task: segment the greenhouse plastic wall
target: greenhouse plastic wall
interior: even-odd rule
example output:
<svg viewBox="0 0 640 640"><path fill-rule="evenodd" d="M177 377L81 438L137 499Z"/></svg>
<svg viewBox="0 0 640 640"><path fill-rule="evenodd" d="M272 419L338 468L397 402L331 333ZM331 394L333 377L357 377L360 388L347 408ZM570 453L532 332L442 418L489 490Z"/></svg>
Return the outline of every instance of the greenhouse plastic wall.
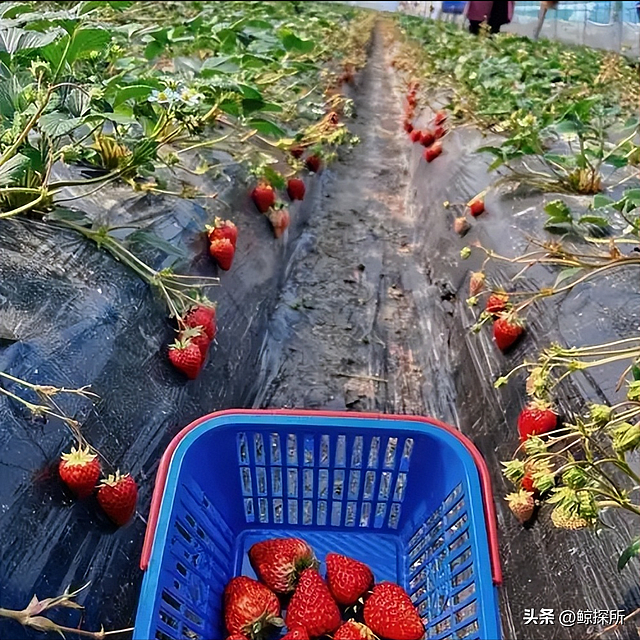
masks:
<svg viewBox="0 0 640 640"><path fill-rule="evenodd" d="M640 56L640 23L636 1L601 1L581 2L560 0L556 9L549 9L539 36L571 44L586 45L592 47L617 51L630 56ZM423 17L453 21L462 24L463 19L454 6L458 2L410 1L398 3L397 10L409 14ZM532 37L538 21L541 1L516 1L514 17L512 23L504 28L504 31Z"/></svg>

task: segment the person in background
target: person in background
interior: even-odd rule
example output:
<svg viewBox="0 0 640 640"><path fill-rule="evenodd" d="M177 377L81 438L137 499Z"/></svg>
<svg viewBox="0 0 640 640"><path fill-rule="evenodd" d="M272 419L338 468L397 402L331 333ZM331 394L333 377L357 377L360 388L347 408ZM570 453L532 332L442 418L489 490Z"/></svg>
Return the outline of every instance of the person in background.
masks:
<svg viewBox="0 0 640 640"><path fill-rule="evenodd" d="M466 9L466 14L469 21L469 32L475 35L479 34L482 22L487 22L491 30L492 34L498 33L502 25L509 23L512 19L515 2L502 0L490 1L474 1L470 0L467 4Z"/></svg>

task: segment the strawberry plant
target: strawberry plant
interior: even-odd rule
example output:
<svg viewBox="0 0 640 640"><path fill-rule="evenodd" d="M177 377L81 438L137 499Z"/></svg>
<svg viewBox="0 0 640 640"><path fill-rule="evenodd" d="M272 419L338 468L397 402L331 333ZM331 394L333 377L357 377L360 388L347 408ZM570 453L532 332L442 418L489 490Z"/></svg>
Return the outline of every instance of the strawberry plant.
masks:
<svg viewBox="0 0 640 640"><path fill-rule="evenodd" d="M211 154L212 148L249 168L273 165L293 143L324 150L328 156L349 138L346 127L337 121L337 111L348 111L348 103L339 91L325 93L344 69L362 67L371 20L354 10L297 5L269 3L164 3L160 6L126 2L71 3L27 3L0 9L0 18L7 20L7 48L0 56L8 75L0 83L0 219L31 213L71 228L96 243L160 289L175 317L192 302L188 289L205 284L166 272L157 273L109 235L109 229L91 229L58 212L59 207L117 181L129 184L134 190L208 200L218 194L202 193L183 177L223 171Z"/></svg>
<svg viewBox="0 0 640 640"><path fill-rule="evenodd" d="M504 475L514 484L517 491L506 498L520 521L526 505L527 520L533 515L532 503L551 505L551 520L555 526L567 529L596 528L606 526L605 512L610 509L620 509L639 517L640 511L637 505L640 477L632 462L640 446L640 340L636 335L611 342L577 347L552 344L541 352L535 361L527 360L496 381L496 386L503 386L521 372L527 371L526 390L531 401L521 414L518 424L521 442L512 460L504 463ZM640 259L635 251L622 252L628 242L637 246L638 228L638 189L629 189L617 200L600 194L593 199L592 209L615 211L627 225L622 234L601 239L587 237L588 248L577 247L566 241L534 241L538 248L511 259L483 249L487 256L483 269L493 260L505 261L527 269L536 265L560 268L554 284L508 293L514 312L522 314L529 308L552 296L566 294L584 282L595 281L616 269L637 270ZM625 367L616 389L625 389L625 396L610 405L592 404L585 410L574 411L560 424L548 400L556 395L569 377L617 363ZM546 209L553 222L571 228L576 224L567 205L559 200L548 204ZM631 558L640 554L640 545L634 539L620 557L619 568L623 569ZM593 216L583 216L577 224L594 224ZM491 312L481 313L481 323L490 320ZM609 221L608 216L595 224L602 229Z"/></svg>
<svg viewBox="0 0 640 640"><path fill-rule="evenodd" d="M534 42L511 34L473 38L453 25L403 16L397 21L405 40L397 46L393 64L406 80L420 78L420 92L412 97L411 117L417 103L436 109L434 96L449 109L452 123L467 121L502 137L479 150L495 157L489 169L501 172L494 184L513 182L551 193L593 196L584 208L585 199L551 199L537 209L544 218L543 230L561 237L528 237L528 251L508 257L474 243L485 256L479 270L471 274L469 304L486 295L486 305L473 328L492 322L497 348L507 349L518 340L528 340L522 324L533 310L539 314L546 299L568 294L587 282L596 287L614 272L636 273L640 261L637 250L640 230L640 191L634 183L622 194L619 187L637 178L633 168L639 160L637 106L640 94L636 68L622 55L545 40ZM498 387L516 379L525 371L527 401L517 422L520 443L512 460L504 463L504 475L514 486L506 501L520 523L527 522L548 505L553 526L568 529L607 527L607 510L618 509L637 519L640 481L636 463L640 441L640 341L635 333L617 340L578 346L550 345L534 358L529 358L495 381ZM616 364L622 373L609 405L591 403L560 413L556 401L571 378ZM515 270L508 286L493 284L490 269L494 262ZM640 555L640 541L636 537L621 554L618 566L622 570L631 558ZM458 217L454 230L463 235L469 223ZM467 258L473 249L465 246L460 257Z"/></svg>
<svg viewBox="0 0 640 640"><path fill-rule="evenodd" d="M402 15L397 22L405 40L397 48L394 66L408 77L419 77L423 80L420 99L428 104L430 90L436 87L449 103L452 113L495 131L512 131L514 121L533 113L537 118L550 122L559 120L572 104L594 95L601 96L605 107L619 107L625 117L635 114L640 95L637 70L630 61L620 54L582 47L571 47L559 42L545 39L533 42L527 38L510 34L502 34L492 38L474 37L452 24Z"/></svg>
<svg viewBox="0 0 640 640"><path fill-rule="evenodd" d="M582 100L571 105L559 120L545 123L532 114L513 119L515 132L498 147L490 146L481 147L478 151L490 153L496 157L489 170L505 166L510 172L506 179L534 186L546 191L565 193L592 194L600 192L603 188L603 173L608 166L608 179L617 169L627 166L639 147L633 143L640 130L637 118L631 118L615 132L620 141L610 143L607 138L610 129L615 129L619 116L619 108L604 108L600 96ZM526 164L532 161L536 164Z"/></svg>

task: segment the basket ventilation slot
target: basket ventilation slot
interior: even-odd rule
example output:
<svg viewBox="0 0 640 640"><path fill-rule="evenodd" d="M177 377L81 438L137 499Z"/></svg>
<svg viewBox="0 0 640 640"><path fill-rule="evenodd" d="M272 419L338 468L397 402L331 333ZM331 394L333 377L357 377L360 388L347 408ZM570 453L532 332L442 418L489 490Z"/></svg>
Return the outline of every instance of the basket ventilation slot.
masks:
<svg viewBox="0 0 640 640"><path fill-rule="evenodd" d="M382 437L311 435L240 432L237 437L237 451L240 473L240 484L244 501L244 515L247 523L390 529L398 529L407 484L409 467L414 445L413 438Z"/></svg>

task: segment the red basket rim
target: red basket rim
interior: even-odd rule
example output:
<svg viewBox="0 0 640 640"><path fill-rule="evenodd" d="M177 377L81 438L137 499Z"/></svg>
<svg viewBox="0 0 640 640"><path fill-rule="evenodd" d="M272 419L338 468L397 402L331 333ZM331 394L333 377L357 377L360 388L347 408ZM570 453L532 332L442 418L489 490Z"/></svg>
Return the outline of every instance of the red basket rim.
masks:
<svg viewBox="0 0 640 640"><path fill-rule="evenodd" d="M156 476L156 481L151 501L150 510L140 562L140 568L145 572L148 567L159 516L160 507L166 483L170 463L174 452L179 444L186 435L201 424L213 418L236 415L266 415L305 416L397 420L429 423L446 431L459 440L471 455L476 465L480 478L490 555L493 582L497 585L502 584L502 571L500 561L496 517L490 475L485 461L477 448L469 438L450 425L430 417L395 414L369 413L337 411L322 411L279 409L256 410L250 409L230 409L211 413L196 420L181 430L170 442L161 459Z"/></svg>

